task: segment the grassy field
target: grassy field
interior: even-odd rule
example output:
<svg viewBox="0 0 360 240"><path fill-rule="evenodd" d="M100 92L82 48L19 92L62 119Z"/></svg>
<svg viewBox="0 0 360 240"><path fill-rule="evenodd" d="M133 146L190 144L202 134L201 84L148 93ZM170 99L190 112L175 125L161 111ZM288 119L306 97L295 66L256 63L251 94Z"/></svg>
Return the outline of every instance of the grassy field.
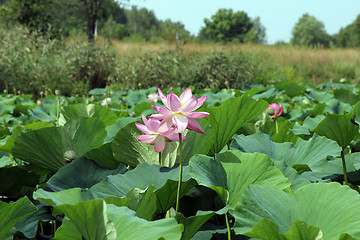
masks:
<svg viewBox="0 0 360 240"><path fill-rule="evenodd" d="M260 57L265 68L281 70L288 80L313 84L317 84L331 79L335 81L344 78L355 80L360 77L360 49L346 48L348 49L332 48L325 49L323 48L315 48L288 46L255 45L243 44L211 44L189 43L184 44L168 43L149 43L145 42L139 43L125 42L117 40L112 40L110 44L110 49L114 51L118 57L129 58L138 58L144 55L151 55L155 56L164 51L180 51L186 58L205 56L213 52L222 52L230 55L239 52L239 51L256 55ZM110 42L100 37L96 42L101 45L109 44ZM69 39L68 43L74 41Z"/></svg>

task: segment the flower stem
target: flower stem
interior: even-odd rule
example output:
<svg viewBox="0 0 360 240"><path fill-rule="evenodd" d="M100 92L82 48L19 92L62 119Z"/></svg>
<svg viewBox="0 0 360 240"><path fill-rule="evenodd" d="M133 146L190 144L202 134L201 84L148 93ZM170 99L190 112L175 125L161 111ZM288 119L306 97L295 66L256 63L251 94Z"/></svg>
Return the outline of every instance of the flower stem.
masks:
<svg viewBox="0 0 360 240"><path fill-rule="evenodd" d="M57 120L56 127L59 127L59 121L60 107L60 98L61 97L57 96Z"/></svg>
<svg viewBox="0 0 360 240"><path fill-rule="evenodd" d="M345 185L350 185L348 184L347 173L346 164L344 154L344 149L342 149L341 152L342 163L343 167L344 177Z"/></svg>
<svg viewBox="0 0 360 240"><path fill-rule="evenodd" d="M278 124L276 120L276 117L274 120L276 133L277 135L279 131L278 128Z"/></svg>
<svg viewBox="0 0 360 240"><path fill-rule="evenodd" d="M228 212L226 212L225 215L226 222L228 234L228 240L231 240L231 231L229 223L228 214Z"/></svg>
<svg viewBox="0 0 360 240"><path fill-rule="evenodd" d="M180 158L179 163L180 161L179 179L177 192L176 207L176 212L178 212L180 196L180 192L182 179L182 167L183 169L182 160L183 160L182 157L183 157L182 154L182 136L180 132L179 134L179 146Z"/></svg>
<svg viewBox="0 0 360 240"><path fill-rule="evenodd" d="M162 152L159 152L159 165L162 166L163 165L162 160Z"/></svg>

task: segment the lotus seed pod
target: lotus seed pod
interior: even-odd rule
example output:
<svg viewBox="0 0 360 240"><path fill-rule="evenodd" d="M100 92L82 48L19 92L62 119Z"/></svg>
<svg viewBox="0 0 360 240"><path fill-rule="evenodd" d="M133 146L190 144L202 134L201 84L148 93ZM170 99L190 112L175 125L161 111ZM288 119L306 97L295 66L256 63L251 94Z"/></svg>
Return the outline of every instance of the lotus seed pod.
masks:
<svg viewBox="0 0 360 240"><path fill-rule="evenodd" d="M271 116L275 114L275 109L274 108L270 108L266 110L267 114Z"/></svg>
<svg viewBox="0 0 360 240"><path fill-rule="evenodd" d="M63 157L64 155L64 160L67 162L71 162L77 158L77 156L75 152L76 151L71 150L67 150L64 154Z"/></svg>

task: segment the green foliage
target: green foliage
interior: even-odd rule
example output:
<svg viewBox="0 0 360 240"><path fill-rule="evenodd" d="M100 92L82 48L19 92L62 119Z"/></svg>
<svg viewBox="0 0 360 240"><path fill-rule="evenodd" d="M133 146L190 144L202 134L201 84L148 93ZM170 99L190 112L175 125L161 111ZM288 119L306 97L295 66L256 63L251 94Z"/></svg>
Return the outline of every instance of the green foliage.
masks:
<svg viewBox="0 0 360 240"><path fill-rule="evenodd" d="M360 15L358 15L354 22L344 28L341 28L337 37L338 41L338 45L341 47L359 47L360 45Z"/></svg>
<svg viewBox="0 0 360 240"><path fill-rule="evenodd" d="M15 94L17 90L39 96L41 92L48 91L52 92L57 88L65 95L82 94L87 93L90 89L98 87L105 87L108 82L114 77L115 60L114 55L107 50L106 47L96 46L82 42L72 46L66 46L64 41L60 40L52 40L34 31L31 33L26 29L20 26L16 26L11 29L5 29L0 26L0 43L2 46L0 49L0 69L0 85L2 89L6 89L10 92L14 89Z"/></svg>
<svg viewBox="0 0 360 240"><path fill-rule="evenodd" d="M107 21L104 24L100 31L100 35L101 35L109 39L122 39L127 36L129 35L129 31L125 24L117 23L114 21L112 15L111 15Z"/></svg>
<svg viewBox="0 0 360 240"><path fill-rule="evenodd" d="M152 36L155 36L159 28L159 22L156 17L153 11L149 10L145 8L137 9L137 7L133 6L131 10L126 10L127 22L127 26L131 34L136 34L147 40L150 40Z"/></svg>
<svg viewBox="0 0 360 240"><path fill-rule="evenodd" d="M180 169L176 163L178 143L167 142L162 157L163 166L159 166L158 154L153 151L152 146L140 142L135 138L140 134L134 123L139 117L126 117L135 111L139 114L149 107L146 96L157 88L114 92L110 89L95 89L89 92L95 95L92 99L64 97L65 103L61 110L61 127L53 127L57 102L55 96L43 97L40 105L35 104L28 95L0 96L1 140L0 165L0 178L4 182L0 187L0 213L0 239L14 239L37 238L52 231L50 238L75 240L88 239L162 239L208 239L226 233L224 213L229 217L229 229L234 238L252 237L258 239L358 239L360 235L358 226L360 221L359 196L358 190L360 161L358 125L360 121L359 114L359 104L355 104L360 88L342 79L341 83L322 84L315 89L299 83L284 82L267 87L254 84L250 90L237 90L191 89L195 97L208 96L204 105L216 107L198 111L208 111L211 115L198 121L206 134L200 134L190 130L185 131L183 179L180 191L180 203L179 212L173 213L175 203ZM276 134L274 121L264 112L270 102L283 103L284 113L276 119L279 128ZM338 156L343 147L351 188L334 182L342 182L342 160ZM112 99L111 105L103 106L99 105L105 94ZM32 201L41 201L37 211ZM24 197L32 194L31 201ZM78 155L68 153L69 148ZM182 90L174 88L174 94ZM168 93L170 89L163 89L163 93ZM176 164L169 169L168 163Z"/></svg>
<svg viewBox="0 0 360 240"><path fill-rule="evenodd" d="M318 227L322 232L324 239L331 239L338 240L341 233L347 233L356 238L360 237L360 232L355 226L360 220L358 213L360 209L357 204L360 199L357 192L337 183L314 183L302 187L295 191L293 195L289 195L282 191L272 188L266 188L263 186L251 186L247 192L243 197L244 201L236 209L234 213L235 217L235 231L256 238L262 238L258 235L265 227L264 218L271 220L274 224L272 224L273 234L285 233L289 230L294 232L294 224L299 224L293 221L299 220L303 221L312 226ZM316 229L308 227L303 230L312 232ZM290 238L276 238L279 239L292 239ZM287 232L285 236L293 233ZM352 217L341 217L347 215ZM277 224L278 228L274 228Z"/></svg>
<svg viewBox="0 0 360 240"><path fill-rule="evenodd" d="M330 37L326 32L323 23L312 16L308 14L304 14L298 21L294 27L292 31L292 35L291 44L296 45L308 46L315 47L320 46L325 47L329 47L330 41Z"/></svg>
<svg viewBox="0 0 360 240"><path fill-rule="evenodd" d="M201 29L200 34L200 38L207 40L210 40L224 42L244 42L245 36L252 29L253 25L250 19L245 12L235 12L231 9L219 9L216 14L211 17L211 20L207 19L204 20L205 26Z"/></svg>
<svg viewBox="0 0 360 240"><path fill-rule="evenodd" d="M211 149L212 154L218 153L226 146L233 137L237 131L247 123L251 121L268 107L268 105L265 101L261 100L256 101L248 96L243 96L238 98L226 100L221 106L215 108L211 108L207 110L210 114L210 115L207 119L209 123L213 128L216 140Z"/></svg>
<svg viewBox="0 0 360 240"><path fill-rule="evenodd" d="M37 210L37 209L28 198L28 197L25 196L13 203L6 203L1 201L0 204L0 238L5 239L6 239L8 231L17 224L20 220L29 215Z"/></svg>

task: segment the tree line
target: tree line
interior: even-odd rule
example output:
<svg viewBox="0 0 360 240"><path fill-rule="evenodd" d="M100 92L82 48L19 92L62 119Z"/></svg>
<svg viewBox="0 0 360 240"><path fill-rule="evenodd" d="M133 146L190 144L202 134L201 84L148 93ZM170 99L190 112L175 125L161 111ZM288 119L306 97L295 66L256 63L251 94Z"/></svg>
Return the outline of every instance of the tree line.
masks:
<svg viewBox="0 0 360 240"><path fill-rule="evenodd" d="M266 29L261 23L259 17L252 19L243 11L234 11L230 9L220 9L209 19L204 19L204 25L196 36L192 35L181 22L174 22L170 20L158 20L153 11L144 8L130 7L130 3L126 0L120 1L110 0L0 0L0 21L9 27L17 23L25 25L30 29L42 32L53 38L61 36L72 36L85 33L89 41L93 41L96 35L101 35L107 38L134 41L149 41L153 42L168 41L196 42L249 43L266 44ZM360 14L354 22L343 28L337 34L331 35L327 33L323 22L308 14L303 14L293 28L291 41L287 43L279 41L276 45L286 44L316 47L360 47Z"/></svg>

